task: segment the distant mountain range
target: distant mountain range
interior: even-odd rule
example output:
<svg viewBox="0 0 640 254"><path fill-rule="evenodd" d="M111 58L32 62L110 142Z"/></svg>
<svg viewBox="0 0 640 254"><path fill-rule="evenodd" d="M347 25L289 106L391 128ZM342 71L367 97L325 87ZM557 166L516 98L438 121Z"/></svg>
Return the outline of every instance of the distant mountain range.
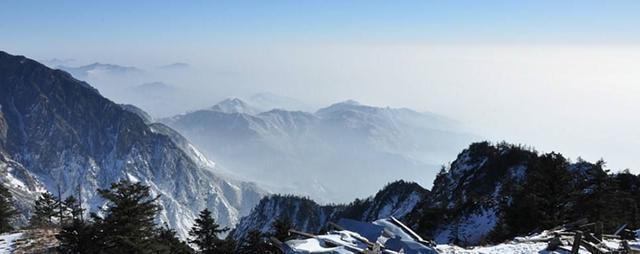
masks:
<svg viewBox="0 0 640 254"><path fill-rule="evenodd" d="M191 67L188 63L178 62L174 63L173 63L166 65L160 66L157 68L168 70L182 70L187 69Z"/></svg>
<svg viewBox="0 0 640 254"><path fill-rule="evenodd" d="M225 174L181 135L169 127L159 123L151 124L144 112L134 106L118 105L103 97L87 83L80 81L63 71L51 69L31 59L0 52L0 182L10 188L23 215L29 214L34 199L41 191L48 190L54 193L60 188L63 196L76 195L80 187L84 208L96 209L103 202L96 194L96 188L106 188L122 178L150 185L153 195L161 195L160 202L162 209L160 220L166 222L184 237L199 211L206 208L212 211L219 224L233 226L241 216L247 214L266 192L252 183L235 180ZM90 72L94 67L127 72L135 69L98 65L77 69Z"/></svg>
<svg viewBox="0 0 640 254"><path fill-rule="evenodd" d="M140 74L144 71L135 67L115 65L115 64L94 63L92 64L77 67L61 66L57 66L57 68L68 72L75 77L80 78L87 78L91 76L110 75L125 75Z"/></svg>
<svg viewBox="0 0 640 254"><path fill-rule="evenodd" d="M397 179L412 179L425 183L432 181L439 167L446 159L476 138L459 127L456 122L439 115L419 112L402 108L386 108L363 105L353 101L337 103L313 113L276 109L260 112L260 108L237 98L225 100L209 108L158 120L183 134L210 157L231 168L241 176L260 180L263 185L270 186L274 191L305 194L323 201L345 201L365 196L374 191L375 187Z"/></svg>
<svg viewBox="0 0 640 254"><path fill-rule="evenodd" d="M263 111L268 111L274 109L279 109L293 111L312 111L315 109L308 104L297 99L285 96L268 93L264 92L254 94L245 99L246 101L253 106L262 110Z"/></svg>

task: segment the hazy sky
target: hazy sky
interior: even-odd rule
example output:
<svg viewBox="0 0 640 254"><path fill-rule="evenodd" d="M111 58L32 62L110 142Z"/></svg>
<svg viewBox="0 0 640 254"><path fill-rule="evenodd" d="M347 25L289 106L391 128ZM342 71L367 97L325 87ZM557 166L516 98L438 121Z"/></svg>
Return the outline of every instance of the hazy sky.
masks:
<svg viewBox="0 0 640 254"><path fill-rule="evenodd" d="M196 71L188 79L167 77L168 81L206 92L213 101L231 95L266 91L298 98L316 106L345 99L355 99L368 104L398 106L437 112L459 120L488 139L527 143L543 151L559 151L573 158L580 155L589 160L604 158L613 169L627 168L640 169L640 70L640 1L236 1L50 1L0 1L0 50L44 60L53 58L74 59L73 64L100 62L151 68L174 62L190 63Z"/></svg>

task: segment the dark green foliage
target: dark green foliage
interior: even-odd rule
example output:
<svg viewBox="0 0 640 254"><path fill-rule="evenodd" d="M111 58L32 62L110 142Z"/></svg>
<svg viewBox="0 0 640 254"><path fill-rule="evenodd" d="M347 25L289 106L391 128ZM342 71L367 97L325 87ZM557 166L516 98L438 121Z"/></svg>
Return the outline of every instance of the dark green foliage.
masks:
<svg viewBox="0 0 640 254"><path fill-rule="evenodd" d="M17 214L17 213L13 206L11 202L12 196L10 192L0 182L0 233L8 232L14 229L11 225L11 218Z"/></svg>
<svg viewBox="0 0 640 254"><path fill-rule="evenodd" d="M63 213L61 230L56 237L60 242L59 251L62 253L76 254L77 253L92 253L97 251L101 245L97 244L97 232L98 228L83 220L83 215L84 210L81 206L80 202L73 196L69 196L62 202Z"/></svg>
<svg viewBox="0 0 640 254"><path fill-rule="evenodd" d="M598 221L603 223L605 232L612 232L618 227L623 224L628 224L628 228L635 228L640 227L640 177L626 172L610 175L596 175L588 182L590 186L578 200L575 210L583 216L591 221Z"/></svg>
<svg viewBox="0 0 640 254"><path fill-rule="evenodd" d="M97 227L79 219L74 219L70 224L64 225L56 237L60 242L59 251L62 253L74 254L89 253L97 253L102 246L97 241Z"/></svg>
<svg viewBox="0 0 640 254"><path fill-rule="evenodd" d="M176 232L165 224L164 226L157 229L158 234L156 238L157 243L156 244L160 246L159 249L161 249L160 253L183 254L189 254L194 253L194 250L190 247L183 241L182 241L176 236Z"/></svg>
<svg viewBox="0 0 640 254"><path fill-rule="evenodd" d="M155 236L154 231L156 227L154 221L156 214L160 209L156 203L157 197L151 197L149 191L149 187L141 184L123 180L117 183L113 183L109 189L102 189L98 190L98 194L107 201L107 207L103 209L104 219L99 220L100 233L98 236L100 243L111 253L126 253L132 251L136 253L153 253L153 241Z"/></svg>
<svg viewBox="0 0 640 254"><path fill-rule="evenodd" d="M223 239L219 238L219 235L229 231L229 228L221 228L219 224L217 224L212 216L212 213L207 209L205 209L200 212L199 216L195 221L194 225L189 233L192 239L188 242L195 244L198 248L198 253L209 254L217 254L232 253L235 248L235 243L231 238Z"/></svg>
<svg viewBox="0 0 640 254"><path fill-rule="evenodd" d="M53 227L59 225L55 217L59 215L58 211L59 207L59 200L50 193L45 191L35 202L34 211L31 218L29 223L31 227Z"/></svg>
<svg viewBox="0 0 640 254"><path fill-rule="evenodd" d="M278 218L274 221L272 225L273 231L273 236L279 240L283 242L292 238L290 233L289 230L294 228L294 226L292 222L288 216L284 215Z"/></svg>
<svg viewBox="0 0 640 254"><path fill-rule="evenodd" d="M62 203L64 223L57 237L60 242L59 252L72 254L81 253L112 253L116 254L131 253L189 254L195 252L185 242L178 239L175 232L166 225L159 227L153 222L160 209L156 202L158 198L150 195L148 186L123 180L114 184L108 189L97 190L100 195L107 201L106 206L102 211L102 216L92 213L89 220L83 220L83 211L78 200L74 197L69 197Z"/></svg>
<svg viewBox="0 0 640 254"><path fill-rule="evenodd" d="M559 154L552 153L543 155L539 158L532 161L526 176L526 180L520 193L514 195L514 199L508 219L509 225L511 225L511 233L516 234L523 234L528 233L537 228L541 229L545 229L557 226L570 221L571 201L576 193L572 183L573 178L568 169L569 164L566 159Z"/></svg>
<svg viewBox="0 0 640 254"><path fill-rule="evenodd" d="M610 174L604 167L604 162L589 163L580 159L574 164L558 153L539 154L533 148L503 143L493 145L487 142L474 143L457 158L466 164L456 166L472 167L466 170L448 171L445 166L435 179L432 191L404 220L429 239L437 228L447 224L456 224L456 220L466 215L474 213L487 206L498 209L498 223L493 232L480 243L499 243L517 236L551 228L585 218L592 222L602 222L605 233L613 233L621 224L628 224L628 228L640 228L640 176L625 172ZM464 239L451 239L460 241L464 245ZM520 167L522 171L514 171Z"/></svg>
<svg viewBox="0 0 640 254"><path fill-rule="evenodd" d="M67 225L71 224L78 220L81 220L84 210L81 206L80 202L73 196L68 196L62 203L61 207L63 210L61 214L62 216L60 220L63 227Z"/></svg>
<svg viewBox="0 0 640 254"><path fill-rule="evenodd" d="M257 253L264 254L273 254L280 253L279 249L273 246L268 243L265 237L260 231L256 230L251 230L253 231L249 231L244 239L242 239L235 253L242 254L253 254Z"/></svg>

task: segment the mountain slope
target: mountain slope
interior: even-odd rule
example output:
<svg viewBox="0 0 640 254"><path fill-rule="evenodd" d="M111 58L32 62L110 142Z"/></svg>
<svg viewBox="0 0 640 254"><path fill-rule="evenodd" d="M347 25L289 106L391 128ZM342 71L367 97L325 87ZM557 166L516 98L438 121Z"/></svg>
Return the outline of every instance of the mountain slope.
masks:
<svg viewBox="0 0 640 254"><path fill-rule="evenodd" d="M575 163L554 152L541 154L531 148L503 143L495 144L482 142L472 144L458 155L455 161L439 173L430 192L416 185L402 182L390 184L372 198L365 200L356 200L348 205L320 206L307 199L288 197L266 197L250 214L239 221L238 233L253 229L267 230L269 226L263 218L276 218L282 214L294 219L296 229L315 233L319 228L315 226L345 218L371 222L377 219L394 216L427 239L432 239L441 244L451 243L464 246L503 242L516 236L526 235L583 219L602 223L605 232L612 232L625 223L630 228L640 228L640 176L625 172L612 174L603 169L604 162L591 163L578 159Z"/></svg>
<svg viewBox="0 0 640 254"><path fill-rule="evenodd" d="M306 195L323 202L346 202L358 197L365 197L375 191L375 187L401 178L423 183L431 182L435 176L439 164L471 141L474 137L461 131L455 122L437 115L420 113L407 109L384 108L362 105L355 102L338 103L313 113L276 109L256 114L245 109L252 108L248 103L236 99L224 101L217 105L231 105L227 107L216 106L212 109L204 109L159 120L184 134L209 156L224 165L228 165L242 176L260 179L263 186L271 186L273 191Z"/></svg>
<svg viewBox="0 0 640 254"><path fill-rule="evenodd" d="M303 102L296 99L284 96L274 94L270 93L257 93L250 96L246 99L250 104L255 106L263 111L268 111L273 109L277 109L295 111L308 111L312 110L312 107Z"/></svg>
<svg viewBox="0 0 640 254"><path fill-rule="evenodd" d="M217 111L225 113L240 113L252 115L259 114L260 110L249 105L241 100L237 98L230 98L222 101L210 108L210 110Z"/></svg>
<svg viewBox="0 0 640 254"><path fill-rule="evenodd" d="M398 181L387 185L374 196L362 200L358 199L348 205L320 205L307 198L292 196L275 195L263 198L248 216L242 218L232 233L234 239L242 239L250 230L255 229L265 233L271 232L273 222L280 217L287 217L292 221L296 229L302 231L316 233L326 228L328 222L336 222L341 218L348 218L365 221L372 221L392 216L403 218L422 200L428 196L429 192L417 184L402 181Z"/></svg>
<svg viewBox="0 0 640 254"><path fill-rule="evenodd" d="M160 202L163 208L160 219L168 223L184 237L199 210L209 207L222 225L232 225L258 201L264 192L253 184L230 180L219 175L192 150L187 150L188 144L175 142L178 136L168 136L168 128L151 128L137 115L106 99L86 83L79 81L62 71L50 69L41 64L21 56L14 56L0 51L0 103L4 120L0 153L5 164L3 181L20 183L33 193L41 186L49 190L62 189L63 196L76 194L77 186L81 187L84 206L94 208L102 202L94 191L98 188L106 188L111 183L123 178L144 183L151 186L153 194L161 196Z"/></svg>

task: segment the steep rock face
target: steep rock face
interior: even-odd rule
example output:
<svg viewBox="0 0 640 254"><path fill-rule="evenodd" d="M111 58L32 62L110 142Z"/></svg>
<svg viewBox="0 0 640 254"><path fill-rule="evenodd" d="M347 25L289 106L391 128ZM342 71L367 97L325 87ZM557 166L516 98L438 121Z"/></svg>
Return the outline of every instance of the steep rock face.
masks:
<svg viewBox="0 0 640 254"><path fill-rule="evenodd" d="M428 196L429 192L417 184L403 181L397 181L386 186L375 195L363 200L358 199L348 205L320 205L307 198L276 195L263 198L248 216L242 218L232 233L234 238L241 239L251 230L259 230L265 233L272 232L272 222L280 217L286 217L290 219L297 230L315 233L326 228L328 221L336 222L341 218L348 218L365 221L372 221L393 216L402 220L423 199Z"/></svg>
<svg viewBox="0 0 640 254"><path fill-rule="evenodd" d="M75 195L80 185L85 206L93 209L102 202L96 194L95 189L108 187L110 183L126 178L132 181L140 181L151 186L153 194L160 195L163 209L160 219L167 222L184 236L200 209L209 208L223 225L231 225L253 204L257 203L263 192L253 184L232 181L218 175L199 158L185 149L185 144L177 144L166 133L147 126L142 118L103 97L86 83L79 81L62 71L50 69L41 64L21 56L13 56L0 51L0 103L6 126L2 141L5 161L17 164L6 168L25 168L38 184L49 190L62 189L63 195ZM26 174L18 174L7 170L10 176L25 184L32 181ZM32 192L36 188L30 185Z"/></svg>

